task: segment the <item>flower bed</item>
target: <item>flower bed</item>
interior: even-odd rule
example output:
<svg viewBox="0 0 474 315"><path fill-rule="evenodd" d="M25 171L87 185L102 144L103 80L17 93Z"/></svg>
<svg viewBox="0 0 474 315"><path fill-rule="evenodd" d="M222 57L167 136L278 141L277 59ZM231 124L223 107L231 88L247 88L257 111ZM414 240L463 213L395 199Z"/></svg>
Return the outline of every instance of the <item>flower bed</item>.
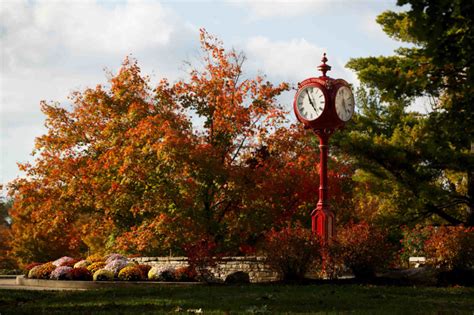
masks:
<svg viewBox="0 0 474 315"><path fill-rule="evenodd" d="M23 279L48 280L98 281L149 281L172 282L196 282L196 273L188 268L181 268L177 270L173 268L151 268L151 266L139 264L120 254L112 254L102 257L96 255L87 257L86 259L77 259L65 256L51 262L42 263L33 263L26 266Z"/></svg>

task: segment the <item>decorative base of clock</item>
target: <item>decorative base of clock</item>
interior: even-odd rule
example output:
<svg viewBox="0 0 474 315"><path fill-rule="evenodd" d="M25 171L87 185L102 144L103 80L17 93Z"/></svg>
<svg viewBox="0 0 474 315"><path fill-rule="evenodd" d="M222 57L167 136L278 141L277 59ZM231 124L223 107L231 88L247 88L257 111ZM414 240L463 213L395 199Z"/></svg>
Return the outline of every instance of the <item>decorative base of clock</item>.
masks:
<svg viewBox="0 0 474 315"><path fill-rule="evenodd" d="M334 224L335 222L334 215L330 210L315 209L312 216L312 230L317 233L318 236L326 242L335 235L335 231Z"/></svg>

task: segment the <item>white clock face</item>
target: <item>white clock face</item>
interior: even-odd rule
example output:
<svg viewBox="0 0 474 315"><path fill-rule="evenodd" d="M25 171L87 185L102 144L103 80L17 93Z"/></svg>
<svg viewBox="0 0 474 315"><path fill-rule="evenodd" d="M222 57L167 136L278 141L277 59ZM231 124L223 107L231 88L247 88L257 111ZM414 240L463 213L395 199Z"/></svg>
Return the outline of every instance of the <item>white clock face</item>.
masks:
<svg viewBox="0 0 474 315"><path fill-rule="evenodd" d="M319 117L322 113L324 109L325 105L325 98L323 93L321 89L317 87L313 86L309 86L302 89L299 94L297 100L296 106L299 113L304 119L309 120L313 120Z"/></svg>
<svg viewBox="0 0 474 315"><path fill-rule="evenodd" d="M351 90L348 86L344 86L339 88L336 94L335 102L336 112L339 118L340 119L345 122L349 120L352 116L354 112L354 108L355 104L353 95Z"/></svg>

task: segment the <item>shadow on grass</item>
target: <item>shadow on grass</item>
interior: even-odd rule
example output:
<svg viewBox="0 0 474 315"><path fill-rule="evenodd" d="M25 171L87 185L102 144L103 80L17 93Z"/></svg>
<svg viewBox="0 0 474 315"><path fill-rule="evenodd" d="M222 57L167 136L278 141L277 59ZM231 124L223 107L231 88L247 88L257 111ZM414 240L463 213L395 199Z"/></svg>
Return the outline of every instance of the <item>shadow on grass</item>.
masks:
<svg viewBox="0 0 474 315"><path fill-rule="evenodd" d="M389 313L412 314L442 312L454 312L458 314L471 314L474 309L474 288L458 287L445 288L429 287L394 287L369 284L353 283L354 279L346 279L331 283L309 283L295 285L281 284L259 284L224 286L209 285L196 287L168 286L148 288L132 288L104 289L85 291L41 291L1 290L0 295L0 314L161 314L179 311L185 313L200 310L207 314L270 313L315 313L322 312Z"/></svg>

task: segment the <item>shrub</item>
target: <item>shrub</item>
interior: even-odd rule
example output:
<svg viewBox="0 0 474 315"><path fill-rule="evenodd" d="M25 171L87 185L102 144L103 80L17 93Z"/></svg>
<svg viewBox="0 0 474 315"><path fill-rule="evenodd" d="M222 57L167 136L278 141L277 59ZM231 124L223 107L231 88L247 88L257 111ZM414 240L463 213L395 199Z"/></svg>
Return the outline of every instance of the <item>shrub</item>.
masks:
<svg viewBox="0 0 474 315"><path fill-rule="evenodd" d="M199 240L188 244L184 246L184 250L188 259L188 262L191 268L193 268L196 272L198 277L203 281L209 282L213 280L213 275L209 268L215 267L222 255L217 253L217 245L212 236L206 235L202 235Z"/></svg>
<svg viewBox="0 0 474 315"><path fill-rule="evenodd" d="M474 266L474 228L466 228L462 226L442 226L437 228L431 233L431 237L425 241L425 247L424 249L427 255L427 263L433 266L447 271L470 268Z"/></svg>
<svg viewBox="0 0 474 315"><path fill-rule="evenodd" d="M93 275L93 281L113 281L114 279L114 275L112 271L105 269L100 269L96 271L95 272Z"/></svg>
<svg viewBox="0 0 474 315"><path fill-rule="evenodd" d="M411 229L406 226L402 227L402 238L400 242L402 247L400 254L400 258L402 262L406 264L409 260L409 257L416 256L426 256L425 248L425 243L431 236L434 230L431 226L425 227L420 225L416 225L415 227Z"/></svg>
<svg viewBox="0 0 474 315"><path fill-rule="evenodd" d="M330 279L336 279L344 273L347 269L342 258L341 251L341 246L337 243L335 239L331 239L323 246L322 255L322 267L319 275L323 278L326 277Z"/></svg>
<svg viewBox="0 0 474 315"><path fill-rule="evenodd" d="M138 263L132 261L128 261L127 265L125 266L128 267L134 267L138 266Z"/></svg>
<svg viewBox="0 0 474 315"><path fill-rule="evenodd" d="M129 262L125 260L116 259L118 260L113 260L106 264L107 265L103 268L113 272L115 276L117 276L121 269L125 268L125 267L129 266Z"/></svg>
<svg viewBox="0 0 474 315"><path fill-rule="evenodd" d="M49 262L38 266L38 269L35 274L37 279L49 279L51 274L56 268L56 266L51 262Z"/></svg>
<svg viewBox="0 0 474 315"><path fill-rule="evenodd" d="M345 266L351 270L355 277L360 278L370 278L375 276L375 271L380 268L386 265L391 261L393 249L387 241L387 236L386 232L378 228L371 226L367 222L362 222L357 224L351 223L348 224L338 231L336 237L328 244L328 250L330 258L340 270ZM343 266L338 265L343 264Z"/></svg>
<svg viewBox="0 0 474 315"><path fill-rule="evenodd" d="M148 272L147 276L149 280L153 280L157 281L159 280L159 276L163 268L157 266L153 266Z"/></svg>
<svg viewBox="0 0 474 315"><path fill-rule="evenodd" d="M116 260L120 260L127 261L129 260L124 256L123 255L114 253L115 254L111 254L107 256L106 257L106 261L104 261L108 264Z"/></svg>
<svg viewBox="0 0 474 315"><path fill-rule="evenodd" d="M273 229L265 234L265 240L263 248L266 254L266 262L270 267L280 273L283 281L299 281L303 279L305 274L311 265L320 263L321 257L321 243L319 238L309 230L300 226L292 227L289 226L277 231Z"/></svg>
<svg viewBox="0 0 474 315"><path fill-rule="evenodd" d="M106 266L106 263L104 262L95 262L86 267L93 275L97 270L102 269Z"/></svg>
<svg viewBox="0 0 474 315"><path fill-rule="evenodd" d="M73 268L76 263L80 261L80 259L74 259L70 261L68 261L66 262L61 265L62 266L67 266Z"/></svg>
<svg viewBox="0 0 474 315"><path fill-rule="evenodd" d="M102 255L98 254L92 254L94 255L89 255L86 259L86 260L92 262L90 263L100 262L104 262L105 260L105 259Z"/></svg>
<svg viewBox="0 0 474 315"><path fill-rule="evenodd" d="M73 268L68 266L60 266L56 268L56 269L52 271L50 275L50 279L55 280L72 280L72 276L71 272Z"/></svg>
<svg viewBox="0 0 474 315"><path fill-rule="evenodd" d="M159 267L155 266L150 269L148 273L148 279L158 281L174 281L175 279L175 271L173 268L165 267Z"/></svg>
<svg viewBox="0 0 474 315"><path fill-rule="evenodd" d="M185 281L187 282L192 281L196 281L197 276L197 272L196 271L193 267L189 266L185 267L181 267L176 269L175 272L175 277L176 281Z"/></svg>
<svg viewBox="0 0 474 315"><path fill-rule="evenodd" d="M128 266L122 269L121 269L118 275L119 280L130 281L137 281L141 280L143 276L142 272L138 266Z"/></svg>
<svg viewBox="0 0 474 315"><path fill-rule="evenodd" d="M150 265L140 264L136 266L140 269L140 270L142 274L142 279L144 280L148 279L148 273L151 268L151 266Z"/></svg>
<svg viewBox="0 0 474 315"><path fill-rule="evenodd" d="M31 263L25 266L24 271L24 275L25 277L29 277L29 273L31 269L37 266L40 266L41 264L42 263L34 262L32 263Z"/></svg>
<svg viewBox="0 0 474 315"><path fill-rule="evenodd" d="M85 268L91 264L91 262L87 260L81 260L77 262L76 262L73 267L76 268Z"/></svg>
<svg viewBox="0 0 474 315"><path fill-rule="evenodd" d="M175 281L175 269L171 268L167 268L161 272L159 277L161 281Z"/></svg>
<svg viewBox="0 0 474 315"><path fill-rule="evenodd" d="M40 264L31 268L28 273L28 278L34 279L38 279L39 277L39 273L38 273L42 264Z"/></svg>
<svg viewBox="0 0 474 315"><path fill-rule="evenodd" d="M76 267L71 270L71 274L72 280L89 281L90 281L93 279L92 274L87 268L81 267Z"/></svg>
<svg viewBox="0 0 474 315"><path fill-rule="evenodd" d="M73 266L77 261L76 259L66 256L64 256L52 262L52 264L56 266L56 267L63 266Z"/></svg>

